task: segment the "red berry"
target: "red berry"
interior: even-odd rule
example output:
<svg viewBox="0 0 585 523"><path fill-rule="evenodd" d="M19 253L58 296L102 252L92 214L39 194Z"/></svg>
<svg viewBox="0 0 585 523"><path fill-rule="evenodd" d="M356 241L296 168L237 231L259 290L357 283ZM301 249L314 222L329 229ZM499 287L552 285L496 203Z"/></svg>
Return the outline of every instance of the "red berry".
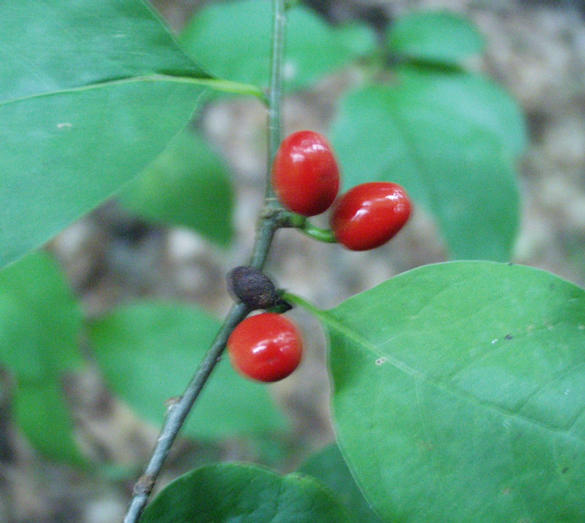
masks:
<svg viewBox="0 0 585 523"><path fill-rule="evenodd" d="M411 204L408 195L400 185L388 182L372 182L359 185L351 189L337 201L331 216L330 224L337 240L349 249L358 251L376 248L390 240L406 224L411 212Z"/></svg>
<svg viewBox="0 0 585 523"><path fill-rule="evenodd" d="M324 136L312 131L300 131L290 135L282 142L274 160L272 175L272 182L276 192L283 205L296 213L306 216L313 216L321 213L328 209L336 198L339 188L339 170L330 145Z"/></svg>
<svg viewBox="0 0 585 523"><path fill-rule="evenodd" d="M243 375L255 380L265 382L272 382L280 380L291 374L296 368L300 362L302 354L302 343L300 334L294 324L284 316L273 313L262 313L248 318L241 322L234 330L230 336L227 344L231 362L235 369Z"/></svg>

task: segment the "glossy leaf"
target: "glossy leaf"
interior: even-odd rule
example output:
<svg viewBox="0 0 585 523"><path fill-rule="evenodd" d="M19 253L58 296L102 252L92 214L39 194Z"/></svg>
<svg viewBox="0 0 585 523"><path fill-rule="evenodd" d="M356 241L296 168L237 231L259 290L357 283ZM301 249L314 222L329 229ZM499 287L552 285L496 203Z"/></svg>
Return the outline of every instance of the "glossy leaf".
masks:
<svg viewBox="0 0 585 523"><path fill-rule="evenodd" d="M0 119L4 128L0 145L0 205L3 210L0 216L0 266L15 260L47 240L71 222L97 205L137 174L161 152L169 141L187 122L203 91L196 83L205 74L177 48L168 30L141 0L78 0L73 3L65 0L54 0L50 2L0 2L0 31L4 53L0 62Z"/></svg>
<svg viewBox="0 0 585 523"><path fill-rule="evenodd" d="M121 195L123 204L141 216L159 222L189 227L197 231L218 244L225 245L230 241L233 232L232 219L233 195L227 166L211 149L201 137L189 131L185 130L172 141L167 148Z"/></svg>
<svg viewBox="0 0 585 523"><path fill-rule="evenodd" d="M147 508L141 520L145 523L186 523L196 521L248 521L257 523L280 522L317 523L344 522L349 521L348 515L331 492L314 479L294 474L282 476L261 467L245 464L235 464L231 463L205 466L184 475L174 481L161 492Z"/></svg>
<svg viewBox="0 0 585 523"><path fill-rule="evenodd" d="M585 514L585 290L548 273L527 267L483 262L458 262L426 266L403 274L350 299L330 311L319 313L331 337L330 362L333 381L333 406L338 443L366 497L386 520L402 521L583 521Z"/></svg>
<svg viewBox="0 0 585 523"><path fill-rule="evenodd" d="M398 19L395 23L390 26L387 36L387 44L390 51L402 57L415 60L450 65L454 65L466 58L480 53L485 45L483 38L475 26L465 18L457 14L446 11L427 11L411 13Z"/></svg>
<svg viewBox="0 0 585 523"><path fill-rule="evenodd" d="M271 33L271 2L252 0L238 0L208 6L197 12L182 33L179 39L186 51L204 67L215 75L232 80L264 86L268 86ZM375 47L374 34L364 25L354 24L336 28L330 26L311 10L299 5L287 10L287 30L286 55L283 69L285 84L288 88L300 88L345 65L352 60L369 52Z"/></svg>
<svg viewBox="0 0 585 523"><path fill-rule="evenodd" d="M73 439L73 424L60 384L63 372L80 367L82 360L76 344L82 324L80 309L62 274L52 259L44 253L34 253L0 273L0 364L5 365L16 378L15 417L18 425L36 449L51 458L79 464L83 462Z"/></svg>
<svg viewBox="0 0 585 523"><path fill-rule="evenodd" d="M82 361L77 345L77 341L82 324L81 312L75 299L62 274L53 260L45 253L34 253L0 273L0 363L7 366L20 382L28 382L41 383L56 379L62 372L78 367Z"/></svg>
<svg viewBox="0 0 585 523"><path fill-rule="evenodd" d="M453 257L504 260L509 258L518 225L518 190L512 161L525 145L525 131L519 110L510 98L496 86L478 76L459 72L440 73L409 69L401 69L396 84L388 86L370 86L351 93L342 103L340 112L333 126L333 142L342 166L346 188L368 181L392 181L403 185L414 200L435 215Z"/></svg>
<svg viewBox="0 0 585 523"><path fill-rule="evenodd" d="M154 423L161 423L165 412L165 402L170 398L181 394L208 348L220 326L218 321L195 307L176 304L140 303L120 308L89 325L89 333L98 363L111 389L146 419ZM237 375L225 358L214 371L182 433L195 438L210 439L243 434L251 434L282 428L283 419L270 400L267 387L246 380Z"/></svg>
<svg viewBox="0 0 585 523"><path fill-rule="evenodd" d="M330 488L349 511L355 521L377 523L382 521L375 513L369 505L355 482L347 465L337 445L332 444L312 456L299 468L298 472L314 477Z"/></svg>

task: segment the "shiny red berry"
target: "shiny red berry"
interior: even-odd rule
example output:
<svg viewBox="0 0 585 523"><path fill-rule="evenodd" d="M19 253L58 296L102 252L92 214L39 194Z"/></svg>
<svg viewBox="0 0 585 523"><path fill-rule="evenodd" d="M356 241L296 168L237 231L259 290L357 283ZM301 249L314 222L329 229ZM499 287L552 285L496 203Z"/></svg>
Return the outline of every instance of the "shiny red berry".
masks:
<svg viewBox="0 0 585 523"><path fill-rule="evenodd" d="M262 313L248 318L241 322L234 330L228 340L227 347L232 364L239 373L254 380L265 382L273 382L285 378L295 370L300 362L302 354L302 343L300 333L292 322L282 315L271 313Z"/></svg>
<svg viewBox="0 0 585 523"><path fill-rule="evenodd" d="M411 203L406 191L399 185L388 182L372 182L356 186L339 198L334 207L330 221L331 227L338 242L351 250L369 250L380 246L388 241L397 234L407 221L411 212Z"/></svg>
<svg viewBox="0 0 585 523"><path fill-rule="evenodd" d="M330 145L324 136L312 131L300 131L290 135L282 142L274 160L272 174L272 182L279 199L285 207L299 214L306 216L313 216L321 213L328 209L335 199L339 190L340 179L338 166Z"/></svg>

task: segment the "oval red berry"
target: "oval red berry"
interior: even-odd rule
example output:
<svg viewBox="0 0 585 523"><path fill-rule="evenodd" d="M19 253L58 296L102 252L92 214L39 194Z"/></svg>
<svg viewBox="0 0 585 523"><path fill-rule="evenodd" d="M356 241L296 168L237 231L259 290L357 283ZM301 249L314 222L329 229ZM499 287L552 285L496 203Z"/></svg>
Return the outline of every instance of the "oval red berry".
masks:
<svg viewBox="0 0 585 523"><path fill-rule="evenodd" d="M408 220L411 212L411 205L410 200L406 192L400 185L388 182L371 182L356 186L343 195L336 203L331 216L330 224L337 241L349 249L358 251L372 249L380 246L395 236Z"/></svg>
<svg viewBox="0 0 585 523"><path fill-rule="evenodd" d="M335 199L339 191L340 179L338 166L329 143L323 135L312 131L300 131L290 135L282 142L274 160L272 174L272 182L279 199L285 207L299 214L306 216L312 216L320 214L329 208Z"/></svg>
<svg viewBox="0 0 585 523"><path fill-rule="evenodd" d="M302 340L299 332L293 323L284 316L273 313L262 313L243 320L234 330L230 336L227 343L229 355L233 366L240 374L255 380L265 382L272 382L280 380L290 375L300 363L302 355Z"/></svg>

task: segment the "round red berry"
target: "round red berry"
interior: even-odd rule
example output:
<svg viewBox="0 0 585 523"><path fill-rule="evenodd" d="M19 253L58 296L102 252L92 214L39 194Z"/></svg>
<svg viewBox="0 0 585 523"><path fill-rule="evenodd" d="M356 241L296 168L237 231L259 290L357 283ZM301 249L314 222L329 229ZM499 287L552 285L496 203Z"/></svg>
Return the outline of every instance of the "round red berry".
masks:
<svg viewBox="0 0 585 523"><path fill-rule="evenodd" d="M338 242L351 250L366 250L378 247L390 240L406 224L411 212L411 203L406 191L398 184L387 182L372 182L359 185L351 189L336 202L330 221L331 227Z"/></svg>
<svg viewBox="0 0 585 523"><path fill-rule="evenodd" d="M321 213L328 209L335 199L339 190L340 179L338 166L330 145L324 136L312 131L300 131L290 135L282 142L274 160L272 174L272 182L279 199L285 207L299 214L306 216L313 216Z"/></svg>
<svg viewBox="0 0 585 523"><path fill-rule="evenodd" d="M296 369L300 362L302 354L302 343L300 333L292 322L282 315L271 313L262 313L248 318L241 322L234 330L230 336L227 343L229 355L233 366L240 374L255 380L265 382L272 382L280 380L288 376Z"/></svg>

